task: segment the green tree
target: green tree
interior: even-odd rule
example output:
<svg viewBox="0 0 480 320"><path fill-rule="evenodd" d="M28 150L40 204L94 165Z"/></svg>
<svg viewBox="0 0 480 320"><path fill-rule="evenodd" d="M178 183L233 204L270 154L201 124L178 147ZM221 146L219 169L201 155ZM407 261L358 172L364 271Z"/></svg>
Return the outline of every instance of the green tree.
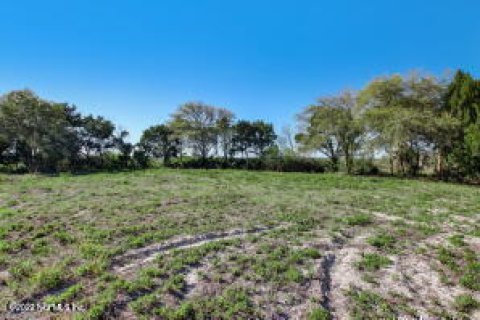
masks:
<svg viewBox="0 0 480 320"><path fill-rule="evenodd" d="M79 131L79 135L82 142L82 149L88 158L93 155L101 156L105 151L113 147L114 147L114 137L115 125L110 121L101 116L94 117L93 115L89 115L81 119L81 130Z"/></svg>
<svg viewBox="0 0 480 320"><path fill-rule="evenodd" d="M465 125L476 124L480 114L480 81L474 79L471 75L460 70L458 70L448 87L445 96L445 100L444 109L449 113L462 121Z"/></svg>
<svg viewBox="0 0 480 320"><path fill-rule="evenodd" d="M388 155L390 162L390 170L393 175L395 171L415 175L422 169L426 160L433 150L439 150L440 142L444 147L449 143L445 141L439 141L435 135L441 131L441 123L446 123L447 119L438 120L441 116L442 100L445 90L443 83L433 76L422 76L414 73L405 78L397 75L387 78L376 79L359 93L359 106L367 127L371 143Z"/></svg>
<svg viewBox="0 0 480 320"><path fill-rule="evenodd" d="M480 171L480 80L475 79L469 74L458 70L447 88L444 98L445 101L443 110L461 123L461 126L454 137L455 139L452 147L446 148L445 153L449 159L449 166L455 166L459 175L477 175Z"/></svg>
<svg viewBox="0 0 480 320"><path fill-rule="evenodd" d="M240 152L244 158L248 159L248 155L253 142L254 137L253 128L250 122L246 120L239 120L233 127L233 132L231 152L234 153Z"/></svg>
<svg viewBox="0 0 480 320"><path fill-rule="evenodd" d="M218 137L221 144L223 155L224 161L227 162L229 153L232 146L233 130L233 123L235 116L232 112L226 109L222 108L217 110L217 120L216 124Z"/></svg>
<svg viewBox="0 0 480 320"><path fill-rule="evenodd" d="M217 109L211 106L206 105L202 103L190 102L179 107L172 117L176 127L184 136L188 142L189 146L192 150L194 154L199 154L204 162L217 143L217 130L216 126L217 122Z"/></svg>
<svg viewBox="0 0 480 320"><path fill-rule="evenodd" d="M354 95L350 92L346 92L336 97L321 98L318 103L307 108L299 117L303 130L295 136L303 151L318 151L330 159L333 169L338 171L338 165L342 155L345 159L345 163L348 173L353 172L353 161L355 154L362 145L363 129L361 121L355 116L356 102Z"/></svg>
<svg viewBox="0 0 480 320"><path fill-rule="evenodd" d="M266 149L273 146L277 137L275 133L273 125L270 123L265 122L261 120L258 120L251 123L253 135L251 146L254 153L258 156L262 156Z"/></svg>
<svg viewBox="0 0 480 320"><path fill-rule="evenodd" d="M2 97L0 104L0 114L1 130L0 134L8 144L10 148L27 167L30 172L35 172L39 170L55 170L58 162L68 157L70 151L68 147L68 142L72 134L67 117L66 105L57 103L49 102L41 99L30 90L22 90L18 91L13 91Z"/></svg>
<svg viewBox="0 0 480 320"><path fill-rule="evenodd" d="M129 132L125 130L123 130L119 132L114 136L113 141L115 147L118 151L120 155L119 156L120 164L122 168L128 168L131 158L134 147L132 143L126 141L127 138L129 134Z"/></svg>
<svg viewBox="0 0 480 320"><path fill-rule="evenodd" d="M247 159L249 158L249 154L253 154L257 156L261 156L264 154L265 150L274 145L277 136L274 131L273 125L260 120L254 121L240 120L233 126L232 149L233 152L239 152Z"/></svg>
<svg viewBox="0 0 480 320"><path fill-rule="evenodd" d="M145 130L142 135L140 140L140 144L143 148L148 156L156 158L163 158L163 163L168 164L171 157L176 157L178 153L178 147L180 143L179 138L175 135L175 131L167 125L163 124L153 126Z"/></svg>

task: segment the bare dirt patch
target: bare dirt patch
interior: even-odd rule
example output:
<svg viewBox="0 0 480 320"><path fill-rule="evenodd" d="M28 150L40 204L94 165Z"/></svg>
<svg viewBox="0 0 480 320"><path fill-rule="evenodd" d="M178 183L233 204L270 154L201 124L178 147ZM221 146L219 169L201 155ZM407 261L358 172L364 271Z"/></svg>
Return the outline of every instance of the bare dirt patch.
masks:
<svg viewBox="0 0 480 320"><path fill-rule="evenodd" d="M331 252L335 257L331 272L331 288L329 306L333 317L339 319L346 319L349 315L349 300L346 293L352 285L359 286L360 284L361 275L355 266L355 263L360 259L362 251L366 246L365 241L368 235L362 235L354 238L352 241L345 245L337 251Z"/></svg>

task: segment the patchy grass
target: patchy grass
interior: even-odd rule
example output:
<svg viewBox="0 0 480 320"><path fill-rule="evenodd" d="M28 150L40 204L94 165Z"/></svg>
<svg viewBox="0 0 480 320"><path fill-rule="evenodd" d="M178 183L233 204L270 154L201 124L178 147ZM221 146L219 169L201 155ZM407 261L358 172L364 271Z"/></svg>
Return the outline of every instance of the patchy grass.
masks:
<svg viewBox="0 0 480 320"><path fill-rule="evenodd" d="M379 270L380 268L385 267L391 264L392 262L389 258L375 253L367 253L362 255L362 259L357 263L357 266L360 270L373 271Z"/></svg>
<svg viewBox="0 0 480 320"><path fill-rule="evenodd" d="M472 263L467 264L465 273L461 276L460 281L461 284L465 287L475 291L480 291L480 262L472 262Z"/></svg>
<svg viewBox="0 0 480 320"><path fill-rule="evenodd" d="M380 295L370 291L354 289L351 289L348 294L352 302L351 315L353 319L397 319L397 313L387 300L381 297Z"/></svg>
<svg viewBox="0 0 480 320"><path fill-rule="evenodd" d="M369 238L367 242L373 246L374 246L380 249L391 249L393 248L396 241L395 237L389 234L383 233L382 233L370 238Z"/></svg>
<svg viewBox="0 0 480 320"><path fill-rule="evenodd" d="M330 320L331 318L331 316L329 312L323 308L321 307L317 308L316 308L309 312L308 316L307 314L307 319L310 320Z"/></svg>
<svg viewBox="0 0 480 320"><path fill-rule="evenodd" d="M430 261L448 285L474 297L479 290L479 261L471 240L479 238L480 189L468 186L393 178L359 177L336 174L311 174L214 170L181 170L158 169L132 172L75 176L64 174L53 177L34 175L0 175L0 304L31 299L53 303L74 302L84 305L88 311L82 316L89 319L116 318L123 312L132 312L136 317L178 319L211 317L218 318L266 318L287 316L311 319L328 319L333 313L320 307L328 276L322 273L322 268L336 268L344 262L338 252L342 248L376 252L363 255L357 265L352 258L344 269L358 271L356 266L373 278L387 269L395 255L416 255ZM262 234L254 234L232 240L220 240L165 253L125 274L116 272L117 258L128 251L177 238L235 229L248 229L256 226L278 227ZM347 294L352 304L346 307L354 318L386 318L399 313L388 306L389 297L386 291L360 288ZM471 310L467 299L458 305L452 301L452 306L436 304L425 297L418 297L440 314ZM402 299L406 306L415 305L415 300ZM437 244L428 245L427 241L438 236ZM361 285L362 277L354 281ZM333 254L337 259L327 260ZM116 308L120 314L111 314Z"/></svg>
<svg viewBox="0 0 480 320"><path fill-rule="evenodd" d="M480 302L475 299L470 295L466 294L464 295L460 295L455 298L455 308L459 311L467 314L474 310L475 310L480 307Z"/></svg>
<svg viewBox="0 0 480 320"><path fill-rule="evenodd" d="M371 215L362 213L361 213L350 216L349 216L344 219L346 223L347 224L351 226L357 226L355 225L364 226L370 224L373 222L373 218Z"/></svg>

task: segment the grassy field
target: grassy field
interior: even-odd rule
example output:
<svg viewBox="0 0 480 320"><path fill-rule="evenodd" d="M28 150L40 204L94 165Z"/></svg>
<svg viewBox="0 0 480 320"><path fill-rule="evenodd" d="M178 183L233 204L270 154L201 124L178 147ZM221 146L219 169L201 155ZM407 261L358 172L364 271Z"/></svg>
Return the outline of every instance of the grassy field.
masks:
<svg viewBox="0 0 480 320"><path fill-rule="evenodd" d="M209 316L219 319L245 318L292 319L370 319L414 316L480 318L480 189L476 187L425 181L370 177L355 177L338 174L307 174L234 171L175 170L159 169L135 172L51 177L26 175L20 176L0 175L0 305L4 306L9 302L43 301L49 303L73 302L85 306L86 312L75 314L80 318L98 319L103 318L128 319L144 318L173 319L202 319ZM1 315L13 318L38 316L30 313L14 314L3 309ZM59 319L71 316L59 312Z"/></svg>

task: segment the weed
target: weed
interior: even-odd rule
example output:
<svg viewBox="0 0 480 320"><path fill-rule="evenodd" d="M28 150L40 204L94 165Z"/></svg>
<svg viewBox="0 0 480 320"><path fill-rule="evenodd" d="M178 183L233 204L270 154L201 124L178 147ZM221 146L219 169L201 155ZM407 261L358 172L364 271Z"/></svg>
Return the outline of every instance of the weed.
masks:
<svg viewBox="0 0 480 320"><path fill-rule="evenodd" d="M351 307L351 314L353 319L396 319L396 313L390 304L383 298L379 295L373 292L364 290L352 289L347 293L352 300L353 304Z"/></svg>
<svg viewBox="0 0 480 320"><path fill-rule="evenodd" d="M65 231L58 231L53 234L54 238L58 240L62 245L71 244L75 242L75 237L69 233Z"/></svg>
<svg viewBox="0 0 480 320"><path fill-rule="evenodd" d="M329 312L323 308L322 307L318 307L316 308L315 308L308 313L307 318L309 320L330 320L331 318L331 316Z"/></svg>
<svg viewBox="0 0 480 320"><path fill-rule="evenodd" d="M80 284L76 284L72 286L71 286L61 293L59 295L53 296L46 298L45 303L50 304L56 304L68 302L71 302L73 298L75 298L79 293L82 289L82 285Z"/></svg>
<svg viewBox="0 0 480 320"><path fill-rule="evenodd" d="M380 234L375 236L368 239L369 244L378 248L385 249L391 249L394 245L396 241L395 237L391 235L383 233Z"/></svg>
<svg viewBox="0 0 480 320"><path fill-rule="evenodd" d="M464 241L464 236L462 235L455 235L453 236L452 236L448 239L451 244L458 247L462 247L466 245L466 243Z"/></svg>
<svg viewBox="0 0 480 320"><path fill-rule="evenodd" d="M301 272L298 269L291 267L285 272L285 278L290 281L299 283L303 281L303 276Z"/></svg>
<svg viewBox="0 0 480 320"><path fill-rule="evenodd" d="M37 288L42 291L44 290L48 290L56 288L63 284L65 280L66 273L64 269L60 267L54 267L52 268L44 269L36 273L32 277L32 281Z"/></svg>
<svg viewBox="0 0 480 320"><path fill-rule="evenodd" d="M463 294L456 297L455 298L454 302L454 306L458 311L466 313L469 313L474 310L480 307L480 302L478 301L470 295L466 294Z"/></svg>
<svg viewBox="0 0 480 320"><path fill-rule="evenodd" d="M475 262L468 264L466 268L466 272L462 275L460 279L460 283L465 287L471 289L471 290L480 291L480 262Z"/></svg>
<svg viewBox="0 0 480 320"><path fill-rule="evenodd" d="M47 240L43 239L37 239L33 241L31 250L32 254L37 255L46 255L50 250Z"/></svg>
<svg viewBox="0 0 480 320"><path fill-rule="evenodd" d="M360 213L344 218L344 220L348 225L353 226L359 225L360 226L364 226L373 223L373 219L371 215L369 214L361 213Z"/></svg>
<svg viewBox="0 0 480 320"><path fill-rule="evenodd" d="M11 275L15 278L20 279L29 277L32 273L34 269L34 263L30 260L25 260L27 261L22 261L15 265L11 267L9 271Z"/></svg>
<svg viewBox="0 0 480 320"><path fill-rule="evenodd" d="M393 262L388 258L375 253L369 253L367 254L363 254L362 256L362 260L361 260L357 263L357 267L361 270L371 271L375 271L383 267L390 265Z"/></svg>
<svg viewBox="0 0 480 320"><path fill-rule="evenodd" d="M438 251L438 258L441 263L449 267L452 271L457 271L458 269L457 261L458 259L454 253L448 249L444 247L441 247Z"/></svg>

